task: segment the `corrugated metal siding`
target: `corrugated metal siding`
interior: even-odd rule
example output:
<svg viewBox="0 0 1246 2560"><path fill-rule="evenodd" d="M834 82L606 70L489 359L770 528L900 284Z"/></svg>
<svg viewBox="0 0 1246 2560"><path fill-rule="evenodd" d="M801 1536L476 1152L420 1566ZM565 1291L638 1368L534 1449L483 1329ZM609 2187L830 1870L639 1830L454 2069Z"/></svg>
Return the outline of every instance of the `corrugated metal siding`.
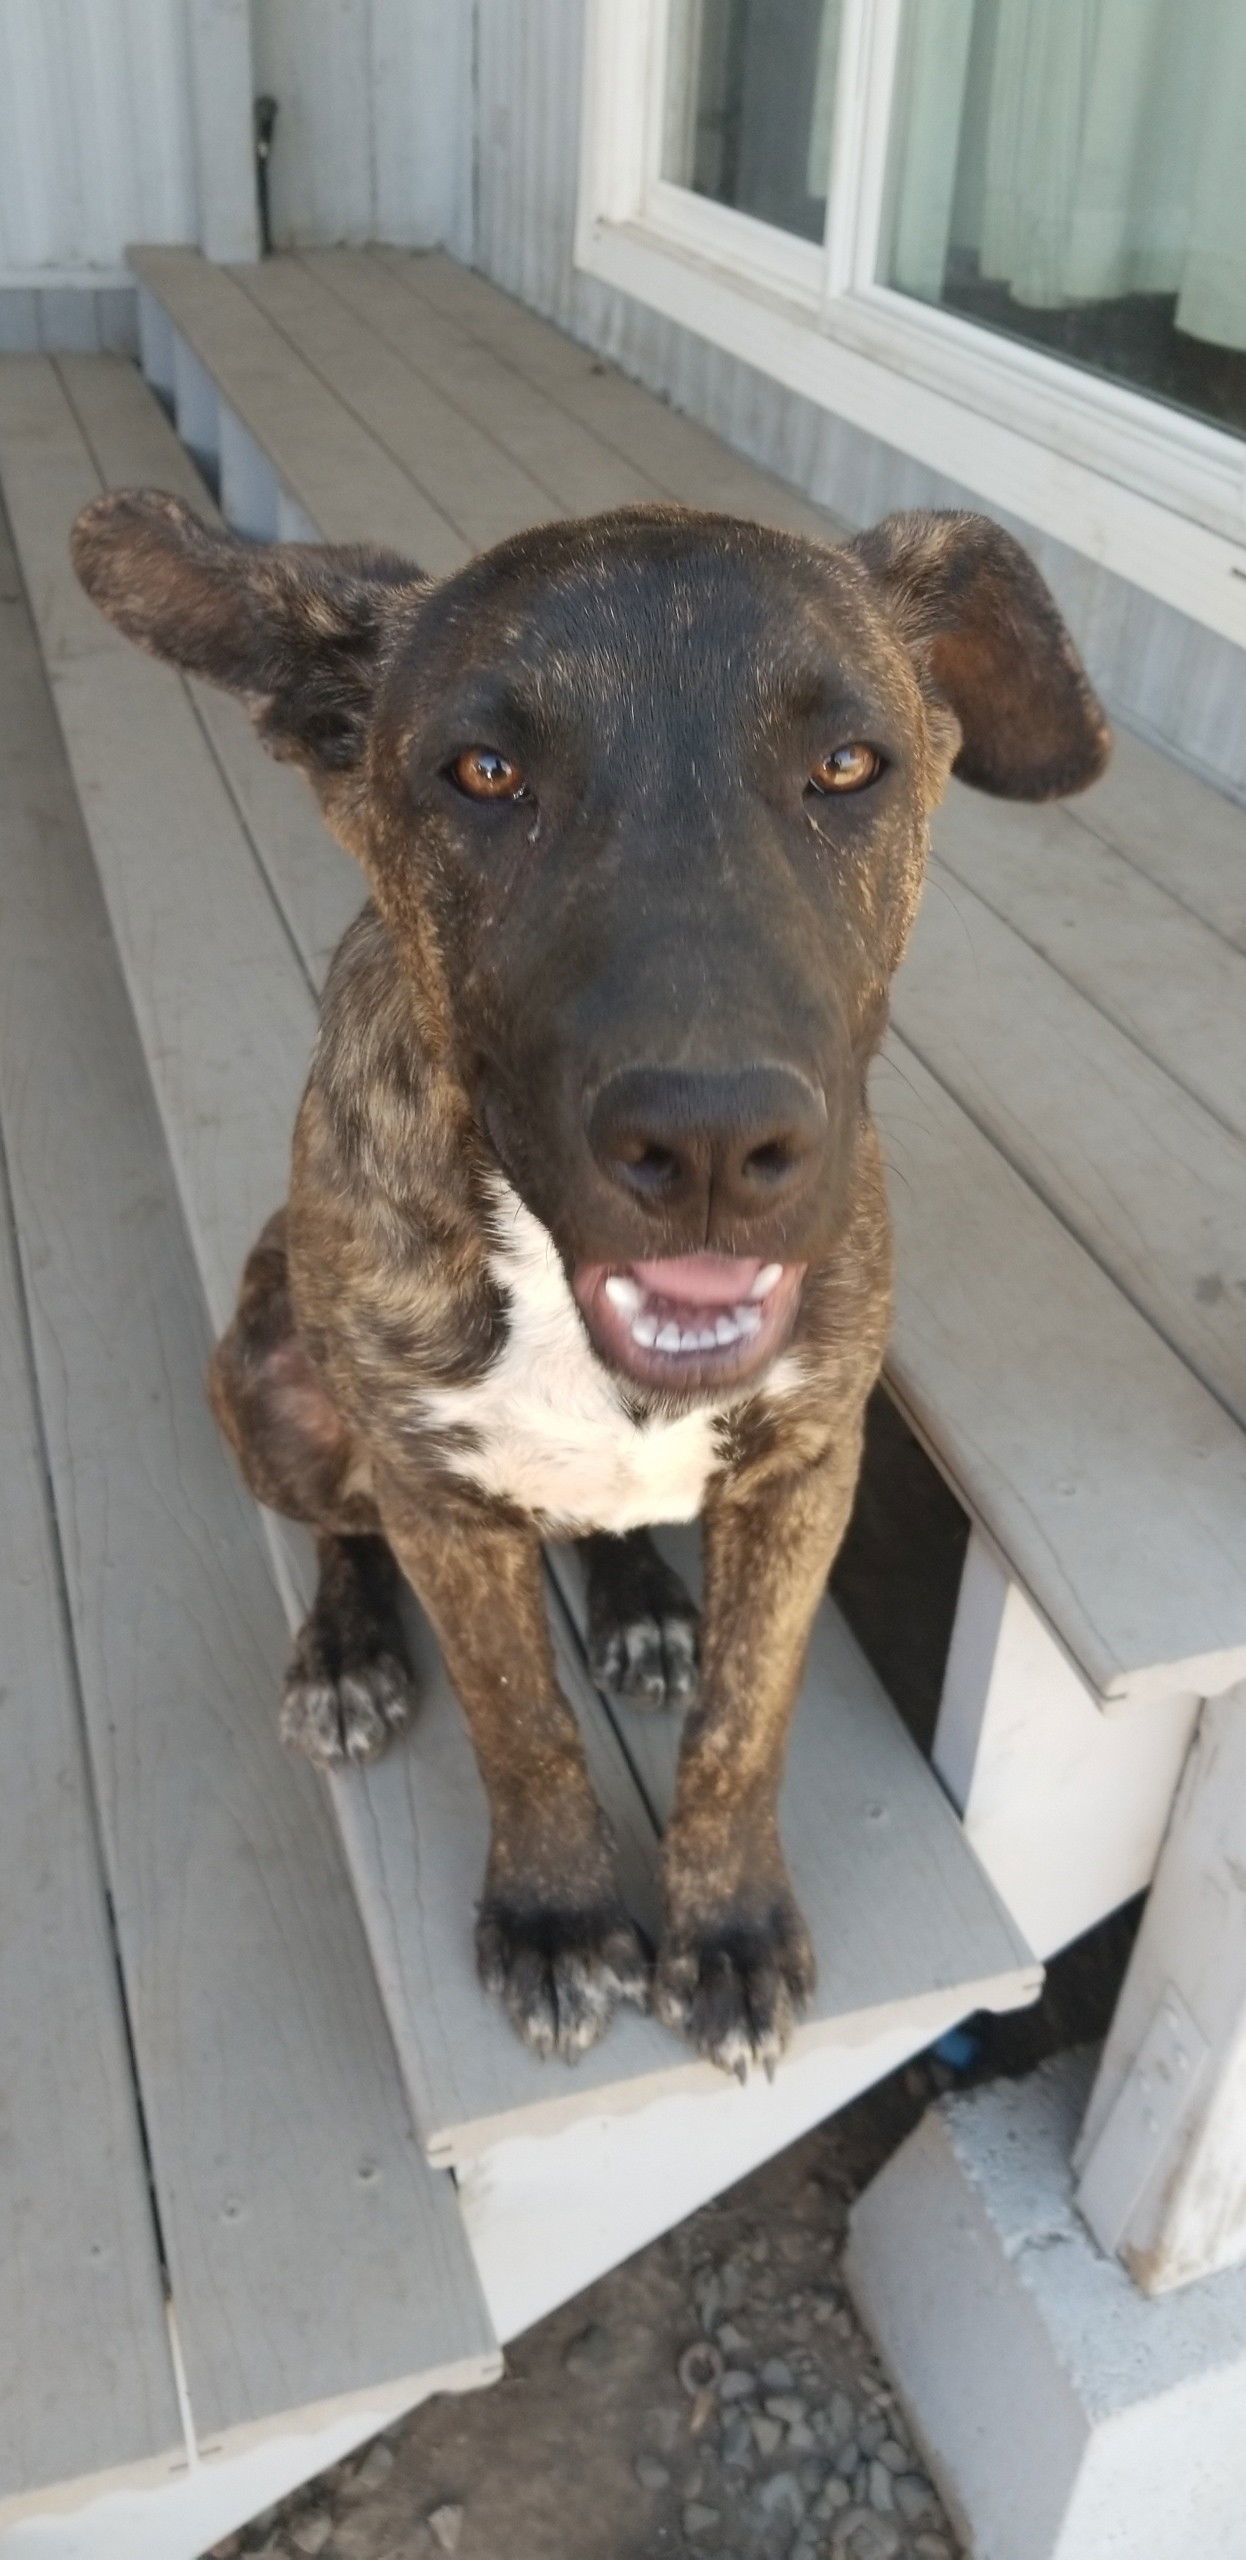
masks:
<svg viewBox="0 0 1246 2560"><path fill-rule="evenodd" d="M631 299L572 271L585 0L476 0L478 152L476 262L495 281L614 359L633 375L851 523L866 523L898 506L976 506L974 494L787 390ZM1246 799L1246 654L1017 518L1005 518L1044 568L1099 685L1120 716L1238 797Z"/></svg>
<svg viewBox="0 0 1246 2560"><path fill-rule="evenodd" d="M0 0L0 295L121 276L128 241L193 242L202 237L196 161L192 0ZM283 245L380 238L419 245L445 239L464 251L470 246L472 0L241 0L242 37L250 14L256 89L271 89L281 106L271 175L277 236ZM4 325L10 337L29 327L29 306L9 303Z"/></svg>
<svg viewBox="0 0 1246 2560"><path fill-rule="evenodd" d="M271 166L273 225L276 245L291 247L377 239L426 246L456 232L454 192L462 161L470 157L471 19L469 0L252 0L256 87L277 97L279 109Z"/></svg>
<svg viewBox="0 0 1246 2560"><path fill-rule="evenodd" d="M184 242L196 238L197 204L187 22L182 0L0 0L0 284L55 282L91 271L116 277L122 268L125 244L137 238Z"/></svg>

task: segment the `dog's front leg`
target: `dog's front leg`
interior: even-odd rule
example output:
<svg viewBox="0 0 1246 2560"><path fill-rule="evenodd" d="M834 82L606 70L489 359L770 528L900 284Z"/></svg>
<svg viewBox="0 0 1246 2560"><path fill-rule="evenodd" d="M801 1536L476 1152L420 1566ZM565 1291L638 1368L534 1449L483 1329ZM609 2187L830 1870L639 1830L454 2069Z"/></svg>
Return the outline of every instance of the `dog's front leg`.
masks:
<svg viewBox="0 0 1246 2560"><path fill-rule="evenodd" d="M477 1960L485 1987L501 2000L518 2034L536 2053L574 2059L601 2037L619 2001L647 2002L649 1967L643 1942L620 1902L608 1825L594 1797L576 1719L558 1684L546 1610L541 1546L535 1531L500 1508L442 1489L416 1497L379 1485L378 1493L386 1534L438 1637L450 1676L466 1714L490 1808L491 1845L476 1929Z"/></svg>
<svg viewBox="0 0 1246 2560"><path fill-rule="evenodd" d="M859 1433L814 1467L718 1495L705 1515L700 1698L685 1727L674 1810L664 1843L666 1925L655 1979L655 2007L665 2022L682 2029L701 2053L743 2077L754 2060L772 2067L813 1984L815 1967L808 1934L792 1893L779 1836L777 1808L790 1714L800 1682L810 1629L851 1508L860 1455Z"/></svg>

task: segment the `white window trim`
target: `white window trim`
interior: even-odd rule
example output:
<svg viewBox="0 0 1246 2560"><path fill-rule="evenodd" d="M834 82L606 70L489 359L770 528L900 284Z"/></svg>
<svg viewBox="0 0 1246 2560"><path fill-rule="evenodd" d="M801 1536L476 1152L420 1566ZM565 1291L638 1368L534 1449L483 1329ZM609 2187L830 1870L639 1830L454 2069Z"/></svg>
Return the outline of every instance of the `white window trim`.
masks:
<svg viewBox="0 0 1246 2560"><path fill-rule="evenodd" d="M1246 647L1246 443L1129 390L874 283L900 0L845 0L825 251L672 185L658 174L668 0L589 0L575 264L792 389L1071 547L1237 644Z"/></svg>

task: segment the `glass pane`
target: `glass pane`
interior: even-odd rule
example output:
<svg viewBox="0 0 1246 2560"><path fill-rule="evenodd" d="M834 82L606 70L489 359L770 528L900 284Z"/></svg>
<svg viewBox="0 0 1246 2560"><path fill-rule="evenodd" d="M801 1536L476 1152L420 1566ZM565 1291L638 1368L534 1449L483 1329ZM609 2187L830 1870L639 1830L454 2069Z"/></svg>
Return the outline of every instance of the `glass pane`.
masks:
<svg viewBox="0 0 1246 2560"><path fill-rule="evenodd" d="M666 107L662 175L670 181L798 236L820 242L824 233L841 0L671 0Z"/></svg>
<svg viewBox="0 0 1246 2560"><path fill-rule="evenodd" d="M1246 433L1246 0L905 0L881 279L897 288L1239 432Z"/></svg>

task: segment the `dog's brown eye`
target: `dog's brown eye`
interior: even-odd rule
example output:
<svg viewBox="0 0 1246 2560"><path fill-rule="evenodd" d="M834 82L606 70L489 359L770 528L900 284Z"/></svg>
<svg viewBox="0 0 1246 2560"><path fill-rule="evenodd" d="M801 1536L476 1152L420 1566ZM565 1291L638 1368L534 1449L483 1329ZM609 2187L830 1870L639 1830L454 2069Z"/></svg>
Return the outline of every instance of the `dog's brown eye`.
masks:
<svg viewBox="0 0 1246 2560"><path fill-rule="evenodd" d="M883 758L865 743L855 742L837 748L815 762L808 777L810 787L819 794L846 793L862 790L875 780L883 769Z"/></svg>
<svg viewBox="0 0 1246 2560"><path fill-rule="evenodd" d="M517 800L528 796L526 780L521 769L499 752L485 747L473 747L461 753L449 766L449 775L457 787L468 796L484 800Z"/></svg>

